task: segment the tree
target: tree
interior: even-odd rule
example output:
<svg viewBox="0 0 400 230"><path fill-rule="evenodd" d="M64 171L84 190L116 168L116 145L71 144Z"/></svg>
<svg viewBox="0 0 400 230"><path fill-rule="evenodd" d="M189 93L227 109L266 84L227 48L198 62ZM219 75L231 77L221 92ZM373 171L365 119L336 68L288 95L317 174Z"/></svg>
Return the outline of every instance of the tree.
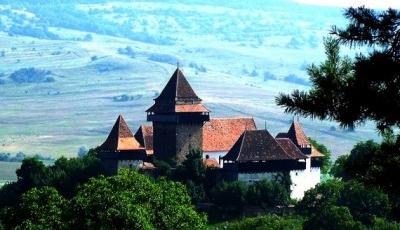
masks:
<svg viewBox="0 0 400 230"><path fill-rule="evenodd" d="M364 142L360 142L355 145L351 151L350 155L338 159L338 160L335 164L335 170L334 176L343 178L344 180L357 179L364 182L370 181L371 179L372 168L377 166L376 158L379 157L380 146L381 145L371 140Z"/></svg>
<svg viewBox="0 0 400 230"><path fill-rule="evenodd" d="M311 138L309 138L309 142L310 141L312 146L318 150L318 151L324 155L322 158L321 172L324 174L330 173L329 172L332 164L331 159L331 153L326 146L322 144Z"/></svg>
<svg viewBox="0 0 400 230"><path fill-rule="evenodd" d="M191 150L188 155L187 153L186 159L182 164L177 167L175 172L173 176L173 178L179 181L186 181L190 180L194 182L195 184L199 184L204 182L206 174L206 168L203 162L202 156L202 152L198 150Z"/></svg>
<svg viewBox="0 0 400 230"><path fill-rule="evenodd" d="M76 188L81 184L89 180L89 178L104 174L104 170L99 159L96 156L95 150L90 150L89 153L81 158L71 158L69 159L62 157L55 161L53 165L47 166L37 158L27 158L23 160L20 168L16 171L18 180L0 188L0 208L6 206L13 206L17 205L22 194L33 188L38 187L47 186L54 187L63 197L70 198L76 194Z"/></svg>
<svg viewBox="0 0 400 230"><path fill-rule="evenodd" d="M317 214L306 221L303 226L303 230L336 230L338 229L347 230L364 229L361 223L355 221L350 213L349 208L345 207L330 206L314 214Z"/></svg>
<svg viewBox="0 0 400 230"><path fill-rule="evenodd" d="M344 167L345 162L347 161L348 155L342 155L338 157L332 166L330 171L332 175L338 178L348 178L348 175L347 175L345 170Z"/></svg>
<svg viewBox="0 0 400 230"><path fill-rule="evenodd" d="M374 218L373 221L372 225L370 228L370 229L375 230L400 230L400 223L388 221L388 220L381 218Z"/></svg>
<svg viewBox="0 0 400 230"><path fill-rule="evenodd" d="M263 229L264 230L274 230L278 229L283 230L301 230L303 221L305 221L301 217L297 216L278 216L273 214L271 215L267 215L255 217L251 217L238 220L226 222L216 225L215 229L246 230L255 230L253 229L259 230Z"/></svg>
<svg viewBox="0 0 400 230"><path fill-rule="evenodd" d="M345 16L350 22L344 30L333 27L331 32L336 39L330 37L324 41L325 45L327 60L318 66L312 65L307 69L312 85L311 90L307 92L295 90L291 95L280 94L276 99L278 105L285 107L285 111L314 118L337 120L342 127L352 127L367 120L375 121L379 130L383 131L391 128L400 126L400 25L400 13L393 9L379 12L362 7L346 9ZM365 54L360 54L355 58L354 63L348 58L339 56L339 43L352 46L368 46L372 52Z"/></svg>
<svg viewBox="0 0 400 230"><path fill-rule="evenodd" d="M370 225L372 224L374 217L386 218L388 216L390 209L388 196L380 191L374 188L368 188L359 182L354 181L350 181L346 183L342 191L340 192L340 196L337 202L338 205L348 207L353 217L357 220L362 222L363 224Z"/></svg>
<svg viewBox="0 0 400 230"><path fill-rule="evenodd" d="M342 182L337 180L330 180L316 186L315 188L306 192L302 200L298 204L296 208L300 213L304 214L311 219L318 215L318 218L322 218L319 214L327 210L332 207L345 207L349 210L352 219L359 221L367 225L371 225L375 217L384 218L388 217L390 209L390 207L388 195L374 188L364 186L362 183L355 181Z"/></svg>
<svg viewBox="0 0 400 230"><path fill-rule="evenodd" d="M219 184L214 188L212 189L211 194L211 198L214 203L218 205L225 206L235 206L241 208L242 208L246 201L246 196L247 188L246 186L243 182L237 181L233 182L223 182Z"/></svg>
<svg viewBox="0 0 400 230"><path fill-rule="evenodd" d="M246 199L249 204L255 205L259 205L267 207L274 207L278 205L287 205L290 200L290 192L282 185L273 181L263 180L248 186L247 194L246 195Z"/></svg>
<svg viewBox="0 0 400 230"><path fill-rule="evenodd" d="M133 170L122 169L116 176L106 178L102 176L98 178L93 178L87 183L83 185L71 202L72 206L70 214L71 222L71 226L80 226L81 229L105 229L202 229L205 227L206 220L204 216L197 214L191 204L190 198L187 194L185 187L182 184L164 180L154 181L146 175L142 175Z"/></svg>
<svg viewBox="0 0 400 230"><path fill-rule="evenodd" d="M341 157L336 161L332 171L333 175L337 177L341 177L344 180L356 180L364 184L372 189L376 187L381 189L389 195L392 208L392 216L400 220L400 201L399 197L400 191L400 184L396 174L400 169L400 159L399 155L400 143L400 139L392 140L396 138L388 136L384 138L384 141L380 144L371 141L361 142L356 145L348 156Z"/></svg>
<svg viewBox="0 0 400 230"><path fill-rule="evenodd" d="M41 188L33 188L22 196L21 202L17 207L11 208L8 212L7 218L3 218L8 222L4 222L7 229L15 228L26 229L67 229L63 219L63 212L67 207L67 201L61 196L58 193L54 188L48 187L43 187Z"/></svg>
<svg viewBox="0 0 400 230"><path fill-rule="evenodd" d="M33 187L40 186L44 185L47 181L45 175L47 174L48 170L44 164L36 158L25 158L22 162L22 163L20 168L16 170L18 181L24 190L27 190Z"/></svg>
<svg viewBox="0 0 400 230"><path fill-rule="evenodd" d="M338 180L328 180L328 181L318 184L316 187L305 192L303 199L299 202L296 208L299 212L308 216L311 216L324 210L331 206L334 206L339 198L344 186L344 183Z"/></svg>

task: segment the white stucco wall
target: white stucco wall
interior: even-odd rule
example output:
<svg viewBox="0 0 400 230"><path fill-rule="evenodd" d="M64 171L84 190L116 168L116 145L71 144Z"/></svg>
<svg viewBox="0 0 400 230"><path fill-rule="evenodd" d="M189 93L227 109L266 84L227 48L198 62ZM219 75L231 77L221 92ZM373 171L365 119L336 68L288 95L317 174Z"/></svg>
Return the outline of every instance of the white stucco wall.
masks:
<svg viewBox="0 0 400 230"><path fill-rule="evenodd" d="M219 158L221 155L221 157L225 155L226 155L227 152L203 152L203 158L207 158L206 157L208 154L209 158L213 158L217 160L217 162Z"/></svg>
<svg viewBox="0 0 400 230"><path fill-rule="evenodd" d="M310 189L315 187L319 182L320 184L320 169L319 167L311 168L311 159L309 158L307 159L306 160L306 169L304 170L294 170L290 171L291 181L292 179L291 192L291 197L292 199L296 199L298 200L303 198L304 194L304 192Z"/></svg>
<svg viewBox="0 0 400 230"><path fill-rule="evenodd" d="M205 159L207 155L208 155L210 159L215 159L218 163L219 161L219 157L221 157L225 156L227 152L203 152L203 158ZM221 159L220 166L221 167L223 167L223 163Z"/></svg>
<svg viewBox="0 0 400 230"><path fill-rule="evenodd" d="M275 176L279 173L275 172L267 172L263 173L239 173L238 176L238 181L243 181L241 182L249 183L256 182L262 180L271 180L275 178Z"/></svg>
<svg viewBox="0 0 400 230"><path fill-rule="evenodd" d="M123 168L138 168L139 164L141 164L144 162L140 160L119 160L118 163L118 169Z"/></svg>

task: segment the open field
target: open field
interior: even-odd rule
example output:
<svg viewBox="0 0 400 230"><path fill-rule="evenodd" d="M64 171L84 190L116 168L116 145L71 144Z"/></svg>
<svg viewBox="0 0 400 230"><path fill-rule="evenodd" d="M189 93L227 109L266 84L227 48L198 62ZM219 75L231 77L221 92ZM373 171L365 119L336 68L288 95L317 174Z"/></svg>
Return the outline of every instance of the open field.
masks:
<svg viewBox="0 0 400 230"><path fill-rule="evenodd" d="M0 160L0 186L5 183L9 181L13 181L17 179L15 172L20 166L22 164L19 162L1 162Z"/></svg>
<svg viewBox="0 0 400 230"><path fill-rule="evenodd" d="M328 32L330 25L343 23L340 9L297 5L289 1L267 5L257 1L247 8L213 1L202 3L191 1L186 3L170 1L162 2L111 2L107 4L79 4L73 9L81 14L97 19L102 25L121 29L116 31L85 28L72 28L68 25L50 25L48 31L58 36L57 40L21 35L10 35L6 28L0 34L0 51L5 51L0 58L0 72L5 83L0 85L0 152L24 152L30 154L42 153L54 156L74 156L80 146L93 147L101 144L119 114L123 114L133 131L146 120L145 111L152 103L176 67L178 61L198 94L212 111L212 116L254 116L259 128L266 126L274 134L287 130L292 117L283 113L282 109L276 106L274 99L279 92L289 92L295 89L309 89L305 67L310 63L323 61L322 39ZM336 123L300 119L308 135L325 144L334 151L335 156L346 153L356 142L377 137L373 125L368 124L353 131L340 130ZM14 83L7 77L19 68L32 67L52 71L55 81L46 83ZM0 19L4 24L15 23L12 17L3 15ZM130 46L135 55L128 55L120 50ZM3 5L0 9L5 8L17 9L17 6ZM93 39L84 40L80 39L89 33ZM25 17L31 24L36 21Z"/></svg>

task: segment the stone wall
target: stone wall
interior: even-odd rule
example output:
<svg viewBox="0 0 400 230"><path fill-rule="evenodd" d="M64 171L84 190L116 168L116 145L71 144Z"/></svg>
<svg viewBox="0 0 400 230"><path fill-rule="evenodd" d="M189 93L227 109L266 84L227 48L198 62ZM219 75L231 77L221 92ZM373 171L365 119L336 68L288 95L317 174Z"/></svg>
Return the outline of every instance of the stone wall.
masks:
<svg viewBox="0 0 400 230"><path fill-rule="evenodd" d="M154 153L157 158L164 160L171 160L179 164L186 159L186 154L188 154L191 149L202 149L202 143L203 139L202 132L203 123L185 123L181 124L167 123L162 123L154 122L153 125L153 143Z"/></svg>
<svg viewBox="0 0 400 230"><path fill-rule="evenodd" d="M160 159L163 160L167 160L172 159L175 157L176 149L176 124L170 123L165 123L153 122L153 145L154 153L155 157Z"/></svg>
<svg viewBox="0 0 400 230"><path fill-rule="evenodd" d="M182 162L186 159L186 155L192 150L196 149L200 150L202 149L203 137L203 131L202 133L203 124L201 123L189 123L187 124L178 124L176 128L176 154L175 159L177 163L181 163Z"/></svg>

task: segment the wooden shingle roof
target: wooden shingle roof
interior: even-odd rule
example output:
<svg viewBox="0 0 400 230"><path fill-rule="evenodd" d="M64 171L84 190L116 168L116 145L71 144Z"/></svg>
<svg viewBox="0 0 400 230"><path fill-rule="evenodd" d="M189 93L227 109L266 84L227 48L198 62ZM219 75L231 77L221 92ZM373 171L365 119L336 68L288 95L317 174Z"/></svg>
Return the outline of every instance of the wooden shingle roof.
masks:
<svg viewBox="0 0 400 230"><path fill-rule="evenodd" d="M223 158L224 160L240 162L268 161L275 160L295 160L296 158L286 153L284 150L270 133L266 130L246 130L240 137L229 151Z"/></svg>
<svg viewBox="0 0 400 230"><path fill-rule="evenodd" d="M160 94L155 100L154 105L149 108L146 112L160 113L183 112L208 112L208 110L205 106L201 105L201 100L196 94L184 75L181 70L177 68Z"/></svg>
<svg viewBox="0 0 400 230"><path fill-rule="evenodd" d="M132 133L127 124L122 116L123 115L119 115L107 138L104 143L100 146L100 150L106 151L119 152L117 151L134 150L141 149L139 142L135 139Z"/></svg>
<svg viewBox="0 0 400 230"><path fill-rule="evenodd" d="M305 159L307 158L295 144L288 138L276 138L277 141L282 148L287 154L291 156L295 159Z"/></svg>

